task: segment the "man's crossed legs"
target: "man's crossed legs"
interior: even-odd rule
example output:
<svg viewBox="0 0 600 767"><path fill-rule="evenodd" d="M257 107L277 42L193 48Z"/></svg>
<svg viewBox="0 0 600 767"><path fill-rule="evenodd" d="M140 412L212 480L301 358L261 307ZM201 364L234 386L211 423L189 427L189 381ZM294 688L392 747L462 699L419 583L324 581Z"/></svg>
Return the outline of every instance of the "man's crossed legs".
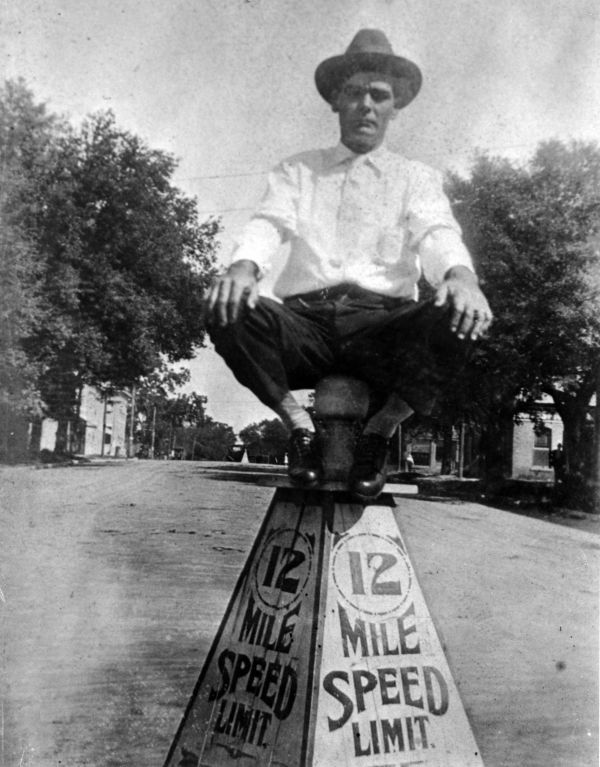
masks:
<svg viewBox="0 0 600 767"><path fill-rule="evenodd" d="M294 398L292 390L314 388L319 379L332 374L346 375L366 381L370 391L370 406L366 424L356 446L354 463L351 473L351 490L365 501L377 497L385 482L385 465L389 440L399 424L414 411L429 414L446 370L464 357L463 346L449 330L448 309L435 307L433 303L386 297L349 284L288 298L283 304L261 297L254 309L246 309L236 323L221 327L212 325L209 329L213 343L238 380L280 416L290 431L289 474L294 481L306 487L316 486L320 478L319 450L310 414Z"/></svg>

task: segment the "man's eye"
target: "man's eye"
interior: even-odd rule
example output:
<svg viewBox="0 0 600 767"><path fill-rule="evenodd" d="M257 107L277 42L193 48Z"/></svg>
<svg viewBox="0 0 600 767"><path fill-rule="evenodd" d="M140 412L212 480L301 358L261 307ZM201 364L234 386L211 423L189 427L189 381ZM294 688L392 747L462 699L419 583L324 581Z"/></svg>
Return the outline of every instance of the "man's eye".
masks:
<svg viewBox="0 0 600 767"><path fill-rule="evenodd" d="M376 102L380 103L385 101L391 98L391 94L386 91L376 90L372 89L370 92L371 98Z"/></svg>
<svg viewBox="0 0 600 767"><path fill-rule="evenodd" d="M351 99L357 99L361 97L365 91L359 87L344 87L344 93Z"/></svg>

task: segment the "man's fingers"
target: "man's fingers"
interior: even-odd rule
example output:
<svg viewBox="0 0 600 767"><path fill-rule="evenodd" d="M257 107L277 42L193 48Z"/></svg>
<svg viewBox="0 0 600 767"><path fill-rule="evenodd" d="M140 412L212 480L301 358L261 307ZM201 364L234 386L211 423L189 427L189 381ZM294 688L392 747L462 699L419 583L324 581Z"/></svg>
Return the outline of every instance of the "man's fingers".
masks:
<svg viewBox="0 0 600 767"><path fill-rule="evenodd" d="M216 317L219 324L222 327L226 326L228 321L228 306L231 283L228 277L223 277L220 281L218 292L218 296L216 304Z"/></svg>
<svg viewBox="0 0 600 767"><path fill-rule="evenodd" d="M472 340L476 340L484 332L485 326L485 317L478 312L475 312L473 324L470 336Z"/></svg>
<svg viewBox="0 0 600 767"><path fill-rule="evenodd" d="M486 299L478 289L473 290L470 286L465 289L461 286L449 285L447 289L447 299L452 307L450 319L450 327L452 332L457 334L458 338L475 340L489 329L492 318L492 314ZM438 297L442 294L441 288L438 292Z"/></svg>
<svg viewBox="0 0 600 767"><path fill-rule="evenodd" d="M448 287L447 283L443 283L437 291L434 303L435 307L440 307L445 305L447 301L448 297Z"/></svg>
<svg viewBox="0 0 600 767"><path fill-rule="evenodd" d="M249 291L249 289L245 286L233 281L230 286L227 307L227 314L229 323L234 324L237 320L239 316L240 308Z"/></svg>
<svg viewBox="0 0 600 767"><path fill-rule="evenodd" d="M459 339L471 338L474 328L476 322L476 318L473 310L470 306L466 306L463 312L460 324L457 331Z"/></svg>
<svg viewBox="0 0 600 767"><path fill-rule="evenodd" d="M206 323L209 324L212 322L215 305L218 298L220 282L215 281L206 289L204 296L204 318Z"/></svg>
<svg viewBox="0 0 600 767"><path fill-rule="evenodd" d="M252 309L257 305L259 293L257 282L250 284L246 281L235 279L226 274L217 278L205 293L204 317L207 324L216 323L222 327L234 323L238 320L242 306L247 305Z"/></svg>
<svg viewBox="0 0 600 767"><path fill-rule="evenodd" d="M450 322L451 331L462 337L460 334L463 323L463 319L465 311L465 301L455 295L454 297Z"/></svg>
<svg viewBox="0 0 600 767"><path fill-rule="evenodd" d="M493 313L488 308L486 318L482 332L482 333L486 333L489 329L493 321L494 317L493 318Z"/></svg>
<svg viewBox="0 0 600 767"><path fill-rule="evenodd" d="M247 300L247 304L250 309L254 309L257 304L259 296L258 284L256 282L251 288L248 293Z"/></svg>
<svg viewBox="0 0 600 767"><path fill-rule="evenodd" d="M217 277L205 292L204 317L207 324L210 324L216 320L221 321L221 314L220 307L222 302L222 298L226 290L223 277Z"/></svg>
<svg viewBox="0 0 600 767"><path fill-rule="evenodd" d="M492 320L492 316L488 306L479 310L476 310L474 316L474 323L471 335L472 340L476 340L486 332L490 325Z"/></svg>

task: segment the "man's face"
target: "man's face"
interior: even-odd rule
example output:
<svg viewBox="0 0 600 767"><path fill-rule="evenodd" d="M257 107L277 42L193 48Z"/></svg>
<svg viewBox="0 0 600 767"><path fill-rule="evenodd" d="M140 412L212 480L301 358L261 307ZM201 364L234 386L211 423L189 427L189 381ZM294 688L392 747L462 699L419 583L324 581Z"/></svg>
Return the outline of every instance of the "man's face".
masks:
<svg viewBox="0 0 600 767"><path fill-rule="evenodd" d="M339 120L342 143L354 152L362 154L377 148L383 141L389 121L393 119L397 112L394 106L394 98L392 86L379 73L359 72L347 79L333 100L332 108L339 116Z"/></svg>

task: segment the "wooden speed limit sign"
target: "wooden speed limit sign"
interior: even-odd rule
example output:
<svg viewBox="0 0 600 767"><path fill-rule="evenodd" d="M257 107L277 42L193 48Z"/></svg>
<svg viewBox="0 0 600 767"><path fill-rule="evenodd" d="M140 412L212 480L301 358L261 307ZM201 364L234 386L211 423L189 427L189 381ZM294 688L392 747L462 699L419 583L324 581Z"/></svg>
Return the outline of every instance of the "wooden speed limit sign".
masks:
<svg viewBox="0 0 600 767"><path fill-rule="evenodd" d="M408 767L413 764L435 767L479 767L483 764L455 684L394 516L392 495L385 495L370 507L347 502L343 493L278 488L239 580L167 758L165 767L252 766L314 767Z"/></svg>

